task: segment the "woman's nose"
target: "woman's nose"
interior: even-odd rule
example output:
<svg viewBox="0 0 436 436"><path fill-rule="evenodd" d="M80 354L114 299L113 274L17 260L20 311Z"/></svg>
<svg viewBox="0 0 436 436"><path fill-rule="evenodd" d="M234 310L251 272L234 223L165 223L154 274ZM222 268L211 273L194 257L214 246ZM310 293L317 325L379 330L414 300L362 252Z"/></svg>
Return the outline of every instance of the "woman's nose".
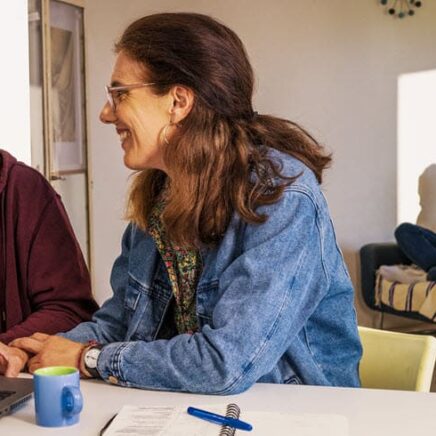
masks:
<svg viewBox="0 0 436 436"><path fill-rule="evenodd" d="M102 109L100 113L100 117L99 117L101 122L107 124L113 123L116 121L116 117L114 112L109 102L106 102Z"/></svg>

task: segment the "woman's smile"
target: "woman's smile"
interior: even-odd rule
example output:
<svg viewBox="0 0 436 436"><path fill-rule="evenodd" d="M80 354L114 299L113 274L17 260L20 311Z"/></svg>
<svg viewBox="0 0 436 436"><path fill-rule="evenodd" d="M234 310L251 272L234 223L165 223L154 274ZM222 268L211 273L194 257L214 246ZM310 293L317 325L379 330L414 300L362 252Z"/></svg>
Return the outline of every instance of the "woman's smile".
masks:
<svg viewBox="0 0 436 436"><path fill-rule="evenodd" d="M121 128L117 128L116 130L119 136L122 148L125 149L126 141L131 138L131 133L129 129Z"/></svg>

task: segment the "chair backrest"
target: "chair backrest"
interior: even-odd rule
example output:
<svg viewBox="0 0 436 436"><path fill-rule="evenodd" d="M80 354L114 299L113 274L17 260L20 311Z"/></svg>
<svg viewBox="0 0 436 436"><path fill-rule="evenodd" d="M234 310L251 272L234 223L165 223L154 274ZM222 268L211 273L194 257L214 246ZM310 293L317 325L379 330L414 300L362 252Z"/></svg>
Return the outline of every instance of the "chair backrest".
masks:
<svg viewBox="0 0 436 436"><path fill-rule="evenodd" d="M367 388L390 389L429 392L436 359L436 339L431 336L400 333L363 327L359 326L359 332L363 348L363 354L359 370L362 387Z"/></svg>

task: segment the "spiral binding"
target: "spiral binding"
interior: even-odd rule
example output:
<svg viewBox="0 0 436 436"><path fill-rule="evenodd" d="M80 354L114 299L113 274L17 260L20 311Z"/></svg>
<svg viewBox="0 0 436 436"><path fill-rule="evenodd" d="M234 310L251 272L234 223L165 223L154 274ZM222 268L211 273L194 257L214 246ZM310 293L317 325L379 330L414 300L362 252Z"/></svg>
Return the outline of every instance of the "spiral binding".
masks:
<svg viewBox="0 0 436 436"><path fill-rule="evenodd" d="M237 404L232 403L228 404L226 412L226 417L235 419L239 419L240 413L240 409ZM235 428L234 428L227 426L222 426L219 436L234 436L235 432Z"/></svg>

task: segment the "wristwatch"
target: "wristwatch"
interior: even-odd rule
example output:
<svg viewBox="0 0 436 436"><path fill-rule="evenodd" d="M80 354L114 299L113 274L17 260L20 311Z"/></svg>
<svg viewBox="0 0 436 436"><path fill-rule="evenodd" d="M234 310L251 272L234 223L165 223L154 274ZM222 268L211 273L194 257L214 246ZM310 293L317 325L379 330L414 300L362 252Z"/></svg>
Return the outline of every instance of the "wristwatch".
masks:
<svg viewBox="0 0 436 436"><path fill-rule="evenodd" d="M101 352L102 346L101 344L97 344L86 347L82 355L82 360L85 371L89 373L92 378L101 378L101 377L97 369L98 358Z"/></svg>

